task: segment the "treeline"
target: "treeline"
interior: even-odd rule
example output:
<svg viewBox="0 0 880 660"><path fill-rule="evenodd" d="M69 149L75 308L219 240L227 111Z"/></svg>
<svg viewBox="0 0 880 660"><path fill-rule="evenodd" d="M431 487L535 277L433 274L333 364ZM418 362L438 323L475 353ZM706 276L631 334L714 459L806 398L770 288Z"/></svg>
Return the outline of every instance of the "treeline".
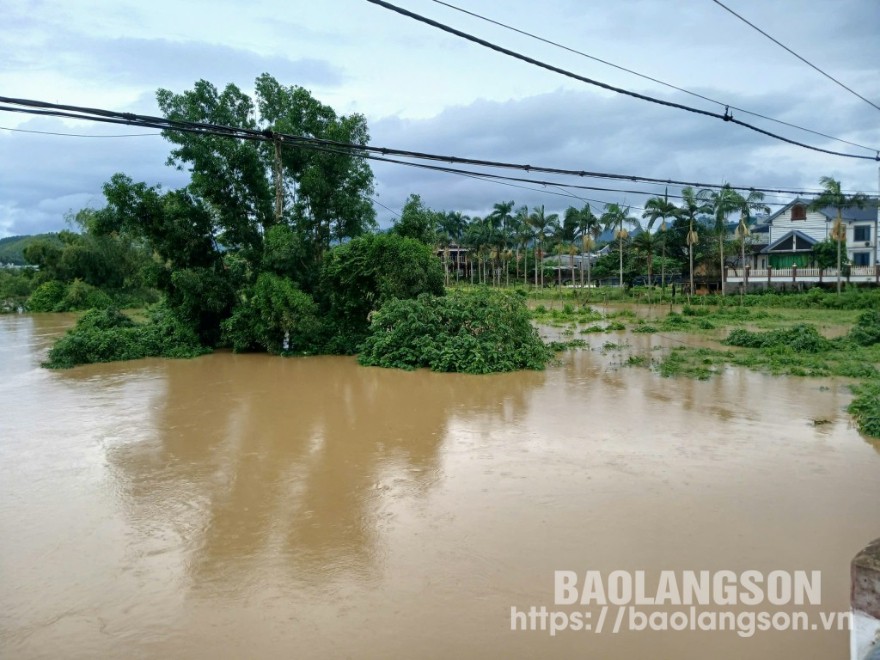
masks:
<svg viewBox="0 0 880 660"><path fill-rule="evenodd" d="M389 233L377 233L372 201L373 175L365 159L344 149L306 149L220 136L168 131L163 134L174 145L168 163L192 173L188 187L167 191L116 173L103 187L104 208L82 212L76 217L81 233L63 233L60 245L37 244L28 248L27 259L40 267L35 276L42 281L28 300L29 309L67 309L73 288L92 297L84 306L93 307L51 351L46 365L52 367L152 356L187 357L218 347L289 354L356 353L372 335L369 364L481 372L541 367L551 356L528 321L521 297L484 293L466 294L444 306L430 301L445 294L442 266L426 236L414 236L404 221ZM156 94L164 116L185 122L199 122L312 137L333 142L367 144L369 135L362 115L341 116L299 87L282 87L268 74L257 79L254 100L232 84L220 91L204 80L179 95L163 89ZM370 320L394 318L401 308L385 309L385 304L417 298L425 309L444 310L445 339L438 343L435 323L410 324L406 340L376 341L396 329ZM138 323L117 310L109 291L125 291L142 287L158 291L162 301L148 311L148 320ZM515 321L499 346L497 333L484 332L479 319L496 319L500 316ZM427 359L436 352L459 357L438 362ZM395 354L385 359L381 345Z"/></svg>
<svg viewBox="0 0 880 660"><path fill-rule="evenodd" d="M744 194L726 185L717 190L683 187L678 204L671 202L666 195L649 198L639 216L629 207L610 202L594 209L588 202L580 207L570 206L562 213L548 213L543 205L531 208L508 201L496 203L488 214L471 217L456 211L436 211L426 208L417 194L409 197L397 225L406 234L437 245L443 259L447 285L462 278L471 282L498 285L520 282L524 285L562 284L563 272L570 281L590 286L593 279L614 279L619 286L630 285L644 275L652 283L658 273L662 283L667 273L683 276L694 291L694 273L700 270L702 277L719 283L724 266L747 263L754 241L751 233L759 217L769 212L762 193L752 191ZM811 257L818 267L847 265L844 229L838 219L828 239L816 244ZM825 176L820 180L824 191L810 204L812 209L861 207L868 201L864 195L845 196L838 181Z"/></svg>

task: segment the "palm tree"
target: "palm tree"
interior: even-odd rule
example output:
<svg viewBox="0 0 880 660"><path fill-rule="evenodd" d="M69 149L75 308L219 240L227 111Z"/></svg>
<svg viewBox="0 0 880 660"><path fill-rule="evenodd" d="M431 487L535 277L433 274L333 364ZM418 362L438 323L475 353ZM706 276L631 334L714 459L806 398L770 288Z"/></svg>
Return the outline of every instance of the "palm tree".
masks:
<svg viewBox="0 0 880 660"><path fill-rule="evenodd" d="M741 209L745 201L743 197L726 182L718 191L703 189L697 195L712 208L715 220L714 230L719 242L720 280L721 295L725 296L725 271L724 244L727 232L727 222L730 214Z"/></svg>
<svg viewBox="0 0 880 660"><path fill-rule="evenodd" d="M629 216L629 207L623 208L619 205L615 203L605 204L605 208L600 220L606 230L615 230L615 237L619 243L619 285L622 289L624 285L623 274L623 249L625 240L628 238L628 231L623 227L626 225L631 227L638 226L637 220Z"/></svg>
<svg viewBox="0 0 880 660"><path fill-rule="evenodd" d="M659 228L662 237L661 244L662 250L661 273L661 299L665 288L666 237L667 226L666 223L666 218L675 217L678 208L668 200L668 189L663 198L657 197L650 198L646 203L642 217L648 219L647 229L649 233L658 219L661 221Z"/></svg>
<svg viewBox="0 0 880 660"><path fill-rule="evenodd" d="M587 252L588 279L589 281L589 253L602 231L601 224L598 217L593 213L589 204L586 204L581 210L577 211L574 238L580 238L584 251ZM584 284L584 255L582 255L580 266L580 282L582 288Z"/></svg>
<svg viewBox="0 0 880 660"><path fill-rule="evenodd" d="M854 207L863 208L868 200L864 194L859 192L851 196L847 196L843 193L840 182L828 176L824 176L819 180L824 190L810 205L811 210L819 210L829 207L835 208L837 212L831 231L831 238L837 242L837 295L841 292L841 257L842 244L846 237L846 228L842 218L842 212L844 208Z"/></svg>
<svg viewBox="0 0 880 660"><path fill-rule="evenodd" d="M493 205L493 209L487 218L491 221L494 247L498 252L501 262L501 268L506 268L507 264L504 256L507 252L507 249L512 241L513 227L515 219L512 213L515 205L515 201L511 200L506 202L500 202ZM497 276L498 284L500 287L501 275L500 270Z"/></svg>
<svg viewBox="0 0 880 660"><path fill-rule="evenodd" d="M740 209L740 219L736 230L736 234L740 241L741 255L741 262L743 273L741 284L741 297L745 292L745 244L747 236L751 233L749 226L751 218L751 211L758 210L765 213L769 212L769 208L761 202L765 196L761 192L751 191L748 196L742 199L742 205Z"/></svg>
<svg viewBox="0 0 880 660"><path fill-rule="evenodd" d="M653 259L658 242L655 235L648 231L641 231L633 240L633 247L635 251L645 256L648 273L648 278L649 286L653 286Z"/></svg>
<svg viewBox="0 0 880 660"><path fill-rule="evenodd" d="M587 262L587 287L591 288L591 253L595 245L595 240L589 231L581 236L582 248L581 271L582 274L581 281L583 287L583 266L584 254Z"/></svg>
<svg viewBox="0 0 880 660"><path fill-rule="evenodd" d="M437 222L437 233L440 238L441 247L444 247L444 261L448 262L449 246L454 244L460 248L462 244L464 233L468 225L469 218L459 212L451 211L439 215ZM455 269L456 282L458 280L461 252L458 251L456 260ZM447 286L448 284L448 263L447 264Z"/></svg>
<svg viewBox="0 0 880 660"><path fill-rule="evenodd" d="M562 282L562 255L567 254L568 252L568 245L563 241L561 240L556 243L555 250L557 257L556 266L557 264L557 275L558 285L561 292Z"/></svg>
<svg viewBox="0 0 880 660"><path fill-rule="evenodd" d="M687 240L689 259L689 295L692 295L694 291L694 280L693 276L694 266L694 246L698 241L698 236L694 228L694 223L698 215L704 213L708 212L708 207L699 198L697 192L689 186L682 189L682 206L677 210L676 215L679 219L687 220L689 224L689 230L687 236Z"/></svg>
<svg viewBox="0 0 880 660"><path fill-rule="evenodd" d="M533 231L529 219L528 207L524 205L518 209L515 216L517 245L522 247L524 256L524 269L523 273L524 281L524 286L528 286L527 277L528 279L528 247L533 238Z"/></svg>
<svg viewBox="0 0 880 660"><path fill-rule="evenodd" d="M533 212L529 218L529 221L535 232L535 238L537 242L537 251L535 257L536 285L538 281L539 265L540 267L540 286L543 287L543 266L542 262L543 254L543 246L545 238L552 233L558 221L558 214L554 214L546 215L544 204L539 207L534 207Z"/></svg>

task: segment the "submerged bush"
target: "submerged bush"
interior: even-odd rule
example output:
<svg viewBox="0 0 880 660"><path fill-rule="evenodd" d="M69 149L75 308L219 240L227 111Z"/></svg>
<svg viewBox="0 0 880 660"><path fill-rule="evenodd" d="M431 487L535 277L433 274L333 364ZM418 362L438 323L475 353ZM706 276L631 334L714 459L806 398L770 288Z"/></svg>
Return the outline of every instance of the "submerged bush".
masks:
<svg viewBox="0 0 880 660"><path fill-rule="evenodd" d="M27 310L34 312L50 312L54 311L64 298L66 292L66 288L64 284L56 280L52 280L43 283L36 288L27 300Z"/></svg>
<svg viewBox="0 0 880 660"><path fill-rule="evenodd" d="M235 308L231 317L222 323L224 337L236 352L265 350L271 353L281 353L287 351L301 353L314 351L318 343L321 325L317 315L317 307L311 296L299 290L291 279L268 273L262 273L244 301Z"/></svg>
<svg viewBox="0 0 880 660"><path fill-rule="evenodd" d="M792 327L764 332L754 332L742 329L734 329L723 343L733 346L774 350L789 350L801 353L816 353L828 350L832 347L832 343L818 332L814 326L807 324L797 324Z"/></svg>
<svg viewBox="0 0 880 660"><path fill-rule="evenodd" d="M328 328L332 329L333 335L325 349L333 353L354 353L368 334L371 314L389 300L414 298L421 294L444 295L444 278L442 266L433 249L417 240L394 234L367 234L335 247L325 256L321 271L321 282L317 296Z"/></svg>
<svg viewBox="0 0 880 660"><path fill-rule="evenodd" d="M176 358L193 357L209 351L199 344L197 336L191 328L182 322L163 304L150 310L150 317L147 322L138 324L115 308L92 310L86 313L71 330L54 345L44 366L51 368L69 368L79 364L137 359L148 357L169 357Z"/></svg>
<svg viewBox="0 0 880 660"><path fill-rule="evenodd" d="M530 323L528 310L520 297L497 291L480 290L472 292L455 291L447 296L439 297L424 294L415 299L404 300L392 299L385 303L373 317L369 334L362 346L358 361L366 365L412 369L426 367L436 371L480 374L528 369L542 370L552 356L552 352L541 340L536 329Z"/></svg>
<svg viewBox="0 0 880 660"><path fill-rule="evenodd" d="M851 387L856 397L848 408L848 412L853 416L861 433L876 438L880 438L880 382L873 381Z"/></svg>
<svg viewBox="0 0 880 660"><path fill-rule="evenodd" d="M848 336L851 341L863 346L871 346L880 343L880 311L875 310L865 312L860 315Z"/></svg>

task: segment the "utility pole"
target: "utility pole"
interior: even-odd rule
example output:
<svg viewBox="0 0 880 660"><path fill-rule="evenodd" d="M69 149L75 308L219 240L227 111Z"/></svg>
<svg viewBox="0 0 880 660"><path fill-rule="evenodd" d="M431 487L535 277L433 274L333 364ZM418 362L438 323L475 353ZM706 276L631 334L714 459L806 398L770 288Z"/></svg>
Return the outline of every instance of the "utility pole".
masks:
<svg viewBox="0 0 880 660"><path fill-rule="evenodd" d="M283 173L281 155L281 143L280 138L276 135L274 139L274 175L275 197L275 220L276 224L280 224L282 220L284 201L283 178Z"/></svg>

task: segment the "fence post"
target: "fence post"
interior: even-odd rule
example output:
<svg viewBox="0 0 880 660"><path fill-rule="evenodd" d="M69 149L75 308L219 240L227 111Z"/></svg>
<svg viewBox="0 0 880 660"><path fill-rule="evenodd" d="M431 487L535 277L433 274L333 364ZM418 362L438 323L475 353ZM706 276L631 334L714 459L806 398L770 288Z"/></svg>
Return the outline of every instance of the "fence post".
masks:
<svg viewBox="0 0 880 660"><path fill-rule="evenodd" d="M880 657L880 538L878 538L856 555L851 564L851 598L852 620L850 644L851 660L869 660Z"/></svg>
<svg viewBox="0 0 880 660"><path fill-rule="evenodd" d="M773 267L768 264L767 271L767 286L770 287L771 283L772 273Z"/></svg>
<svg viewBox="0 0 880 660"><path fill-rule="evenodd" d="M798 267L796 263L792 265L792 282L794 283L796 282L797 274L797 269Z"/></svg>

